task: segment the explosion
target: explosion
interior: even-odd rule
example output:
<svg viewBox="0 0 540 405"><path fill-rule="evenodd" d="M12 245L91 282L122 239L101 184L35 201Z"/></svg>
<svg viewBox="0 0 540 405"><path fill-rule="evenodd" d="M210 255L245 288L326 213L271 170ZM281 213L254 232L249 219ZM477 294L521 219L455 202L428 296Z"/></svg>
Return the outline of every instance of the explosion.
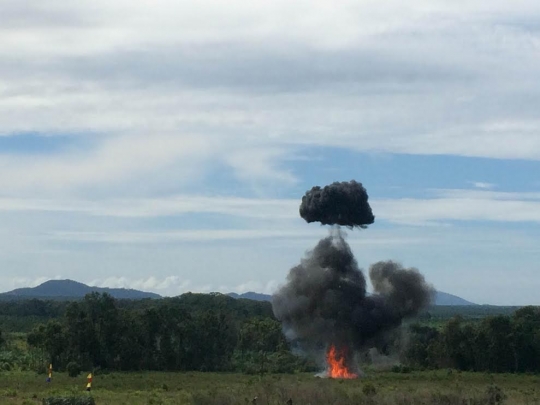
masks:
<svg viewBox="0 0 540 405"><path fill-rule="evenodd" d="M330 345L326 355L326 359L328 366L327 374L330 378L353 379L358 377L358 375L352 372L349 368L345 362L346 357L343 352L337 350L334 345Z"/></svg>
<svg viewBox="0 0 540 405"><path fill-rule="evenodd" d="M282 323L286 335L297 342L305 353L312 354L317 357L322 348L326 348L326 368L331 378L356 378L354 353L376 346L385 340L388 332L400 326L403 319L415 315L430 302L433 291L416 268L405 269L399 263L388 261L375 263L370 267L369 276L374 289L374 295L366 295L366 280L339 225L364 229L374 221L366 190L360 182L352 181L348 183L335 183L322 189L316 186L304 196L300 210L301 216L308 222L318 221L332 226L329 236L320 240L313 250L309 251L299 264L291 269L287 277L287 283L274 294L272 302L274 314Z"/></svg>

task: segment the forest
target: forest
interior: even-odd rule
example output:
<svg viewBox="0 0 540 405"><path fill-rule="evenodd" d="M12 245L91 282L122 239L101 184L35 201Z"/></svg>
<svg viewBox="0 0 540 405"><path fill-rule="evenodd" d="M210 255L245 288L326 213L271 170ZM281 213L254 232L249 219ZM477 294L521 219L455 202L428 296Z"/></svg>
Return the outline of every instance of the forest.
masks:
<svg viewBox="0 0 540 405"><path fill-rule="evenodd" d="M271 303L232 298L221 294L186 294L174 298L138 300L117 300L106 294L91 293L82 300L68 302L29 300L0 303L0 367L4 370L14 369L45 370L47 364L53 363L56 370L75 375L87 370L96 372L119 371L198 371L211 372L230 371L254 374L320 371L320 367L298 350L298 342L287 341L278 321L273 317ZM507 308L497 311L479 307L475 312L471 309L465 310L463 316L448 317L452 313L447 309L433 308L405 324L389 338L382 354L391 358L396 371L436 369L451 369L500 373L540 372L540 308L524 307L511 311ZM372 360L366 353L358 356L359 361L369 364Z"/></svg>

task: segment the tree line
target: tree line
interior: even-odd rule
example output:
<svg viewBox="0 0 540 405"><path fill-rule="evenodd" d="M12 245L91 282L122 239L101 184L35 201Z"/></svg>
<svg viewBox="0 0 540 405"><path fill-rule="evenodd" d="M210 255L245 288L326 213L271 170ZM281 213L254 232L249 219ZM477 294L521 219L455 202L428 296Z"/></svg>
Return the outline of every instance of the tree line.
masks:
<svg viewBox="0 0 540 405"><path fill-rule="evenodd" d="M134 302L119 302L107 294L91 293L81 301L69 303L62 317L37 326L27 335L27 343L32 348L36 367L51 361L58 370L69 368L131 371L138 370L188 371L190 370L205 371L283 372L305 368L306 364L299 358L291 354L279 322L273 318L270 304L235 299L219 294L188 294L175 298Z"/></svg>
<svg viewBox="0 0 540 405"><path fill-rule="evenodd" d="M487 317L478 322L469 322L460 317L455 317L449 321L440 329L417 324L410 327L409 341L403 356L403 362L413 367L422 368L451 368L467 371L476 371L500 373L507 372L540 372L540 308L528 306L518 309L512 316L500 315Z"/></svg>
<svg viewBox="0 0 540 405"><path fill-rule="evenodd" d="M273 317L271 303L232 298L221 294L185 294L175 298L136 300L117 300L106 294L93 293L78 301L66 302L22 301L15 303L0 303L0 315L43 320L38 324L31 327L26 335L29 350L25 357L34 369L42 369L52 361L56 370L114 370L125 371L148 370L179 371L238 371L252 373L318 370L316 365L293 354L294 350L283 334L281 324ZM420 369L451 368L468 371L497 372L540 372L540 308L524 307L508 315L487 316L479 320L458 316L436 326L428 326L433 319L417 319L421 323L404 326L400 331L400 343L384 347L385 355L399 349L401 363L409 368ZM6 335L0 334L0 364L14 357L4 356Z"/></svg>

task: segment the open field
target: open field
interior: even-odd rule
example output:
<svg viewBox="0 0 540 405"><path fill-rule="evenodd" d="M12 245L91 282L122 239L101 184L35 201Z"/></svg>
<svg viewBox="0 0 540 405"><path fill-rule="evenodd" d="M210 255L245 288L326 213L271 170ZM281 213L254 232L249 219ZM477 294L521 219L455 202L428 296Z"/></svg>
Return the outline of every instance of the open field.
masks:
<svg viewBox="0 0 540 405"><path fill-rule="evenodd" d="M290 398L293 404L309 405L385 404L495 404L499 403L514 404L540 404L540 375L526 375L463 373L449 371L400 373L368 371L366 377L355 380L334 380L317 378L310 374L253 376L222 373L169 373L155 372L133 373L116 373L95 376L92 394L98 405L187 404L202 405L211 404L226 405L251 403L256 396L258 404L286 404ZM55 373L52 384L45 383L45 376L32 373L6 372L0 374L0 404L41 404L41 398L49 396L84 395L85 374L73 379L62 373Z"/></svg>

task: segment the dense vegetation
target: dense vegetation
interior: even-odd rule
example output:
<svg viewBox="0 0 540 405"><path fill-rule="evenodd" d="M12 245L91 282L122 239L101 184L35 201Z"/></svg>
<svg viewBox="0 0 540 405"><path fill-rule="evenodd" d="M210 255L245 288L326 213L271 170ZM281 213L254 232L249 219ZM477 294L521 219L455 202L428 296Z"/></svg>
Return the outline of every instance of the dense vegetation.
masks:
<svg viewBox="0 0 540 405"><path fill-rule="evenodd" d="M78 302L27 300L0 303L0 347L0 369L43 370L50 361L54 364L55 370L66 371L73 375L86 370L103 371L237 371L249 373L315 371L315 365L294 355L290 343L285 339L280 324L273 316L270 303L233 298L220 294L185 294L177 298L135 300L116 300L106 294L93 293ZM393 364L401 364L398 370L451 368L468 371L511 372L540 372L540 310L533 307L509 308L473 306L460 308L434 307L420 315L415 322L405 325L394 338L395 344L384 348L386 354L391 354ZM368 356L361 356L362 361L370 362ZM453 318L458 309L462 315Z"/></svg>
<svg viewBox="0 0 540 405"><path fill-rule="evenodd" d="M473 323L467 321L460 317L456 317L447 322L441 329L426 326L414 325L410 328L411 334L404 360L413 366L431 368L453 368L461 370L500 372L540 372L540 309L535 307L525 307L519 309L511 316L500 315L486 317L482 321Z"/></svg>
<svg viewBox="0 0 540 405"><path fill-rule="evenodd" d="M302 369L306 366L300 359L292 355L281 330L281 326L272 316L270 304L244 300L238 300L219 294L187 294L176 298L125 302L117 301L107 294L92 293L86 296L84 300L68 303L62 316L35 327L28 333L27 340L32 355L30 360L32 367L39 367L51 361L57 369L88 370L92 369L132 371L137 370L186 371L188 370L205 371L283 372Z"/></svg>

